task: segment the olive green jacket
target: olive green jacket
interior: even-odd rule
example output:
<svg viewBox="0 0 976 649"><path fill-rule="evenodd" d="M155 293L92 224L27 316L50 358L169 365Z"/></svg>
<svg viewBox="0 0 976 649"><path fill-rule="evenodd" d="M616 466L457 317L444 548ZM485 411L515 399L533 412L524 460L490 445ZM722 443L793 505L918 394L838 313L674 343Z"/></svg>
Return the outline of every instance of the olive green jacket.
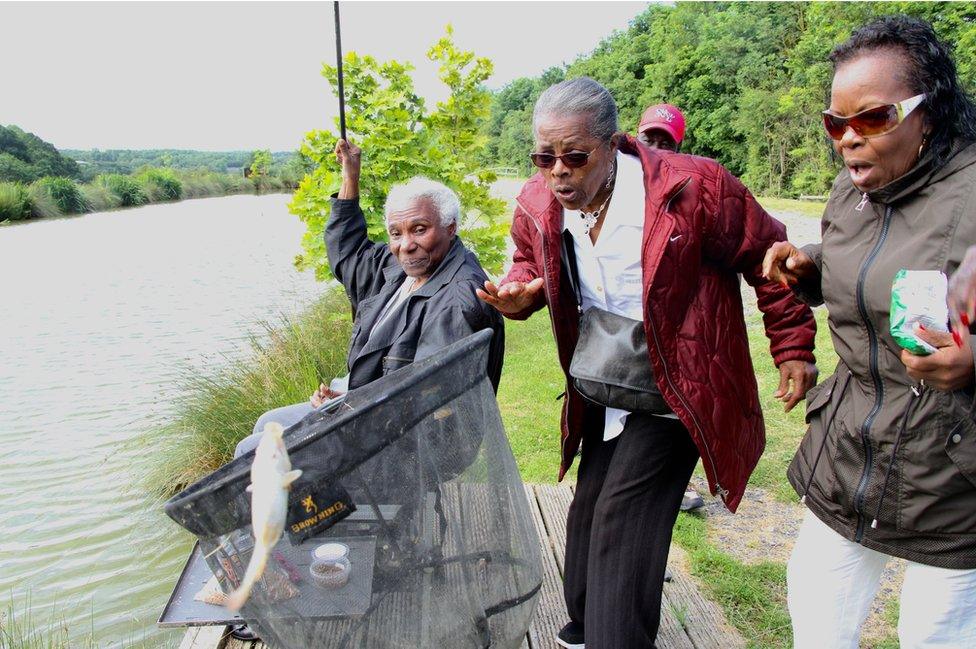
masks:
<svg viewBox="0 0 976 649"><path fill-rule="evenodd" d="M912 381L900 359L901 349L888 331L892 281L898 269L940 270L950 275L959 265L968 246L976 244L976 145L958 147L940 167L926 157L904 176L869 194L861 194L853 185L846 169L835 180L822 221L822 243L805 248L820 269L820 280L798 287L798 294L810 304L826 304L833 343L840 360L835 373L807 394L807 420L810 426L788 470L788 479L814 514L840 534L869 548L921 563L950 568L976 568L976 435L972 389L949 394Z"/></svg>

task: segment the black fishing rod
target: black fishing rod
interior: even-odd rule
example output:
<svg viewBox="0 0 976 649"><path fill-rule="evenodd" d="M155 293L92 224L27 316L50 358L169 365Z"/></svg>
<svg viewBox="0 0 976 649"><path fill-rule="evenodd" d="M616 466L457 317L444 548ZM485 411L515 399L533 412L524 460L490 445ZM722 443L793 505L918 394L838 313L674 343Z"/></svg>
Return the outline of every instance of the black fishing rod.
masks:
<svg viewBox="0 0 976 649"><path fill-rule="evenodd" d="M339 112L341 139L346 140L345 110L344 101L343 76L342 63L341 34L340 27L339 0L334 0L335 35L337 67Z"/></svg>

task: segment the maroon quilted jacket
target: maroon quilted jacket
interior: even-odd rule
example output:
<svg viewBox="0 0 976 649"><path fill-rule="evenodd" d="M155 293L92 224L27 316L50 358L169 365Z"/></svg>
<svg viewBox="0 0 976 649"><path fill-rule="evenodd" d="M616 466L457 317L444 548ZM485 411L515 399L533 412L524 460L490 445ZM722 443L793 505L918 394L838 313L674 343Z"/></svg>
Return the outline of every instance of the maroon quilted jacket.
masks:
<svg viewBox="0 0 976 649"><path fill-rule="evenodd" d="M665 400L689 430L701 454L712 493L718 493L730 510L735 511L765 444L764 424L746 334L737 272L755 288L775 364L794 359L812 361L816 326L811 310L794 298L791 291L762 279L759 266L771 243L787 239L784 226L767 214L737 179L713 160L686 155L656 153L628 136L621 144L621 152L641 157L647 198L643 236L644 322L650 360ZM563 407L560 481L572 464L581 440L585 401L570 385L568 370L578 336L579 318L573 294L561 269L560 250L563 210L539 173L526 182L518 198L511 231L516 247L513 265L503 282L545 278L544 291L535 305L510 317L521 320L548 303L560 361L569 385Z"/></svg>

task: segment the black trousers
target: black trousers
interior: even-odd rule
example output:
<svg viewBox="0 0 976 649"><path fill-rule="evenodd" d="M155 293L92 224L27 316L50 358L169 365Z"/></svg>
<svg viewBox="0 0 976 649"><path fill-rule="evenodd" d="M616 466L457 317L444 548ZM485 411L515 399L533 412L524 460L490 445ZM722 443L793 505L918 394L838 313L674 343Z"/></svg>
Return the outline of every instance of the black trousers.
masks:
<svg viewBox="0 0 976 649"><path fill-rule="evenodd" d="M604 442L602 410L599 417L588 416L582 448L575 496L568 513L564 591L569 617L584 626L586 649L653 649L659 625L663 583L672 531L684 492L699 455L687 429L677 420L634 413L628 416L624 430L617 438Z"/></svg>

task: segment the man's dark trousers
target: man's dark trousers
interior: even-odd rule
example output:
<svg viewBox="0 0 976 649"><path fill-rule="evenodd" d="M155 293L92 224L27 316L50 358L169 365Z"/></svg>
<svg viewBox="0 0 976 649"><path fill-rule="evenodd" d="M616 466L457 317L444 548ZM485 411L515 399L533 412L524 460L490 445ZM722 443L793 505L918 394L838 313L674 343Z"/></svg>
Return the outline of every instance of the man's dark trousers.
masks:
<svg viewBox="0 0 976 649"><path fill-rule="evenodd" d="M678 420L635 413L629 415L623 432L612 440L603 442L603 411L595 409L587 415L575 496L568 513L564 592L570 619L584 625L586 649L653 649L659 625L663 582L672 532L684 491L699 456L688 432Z"/></svg>

